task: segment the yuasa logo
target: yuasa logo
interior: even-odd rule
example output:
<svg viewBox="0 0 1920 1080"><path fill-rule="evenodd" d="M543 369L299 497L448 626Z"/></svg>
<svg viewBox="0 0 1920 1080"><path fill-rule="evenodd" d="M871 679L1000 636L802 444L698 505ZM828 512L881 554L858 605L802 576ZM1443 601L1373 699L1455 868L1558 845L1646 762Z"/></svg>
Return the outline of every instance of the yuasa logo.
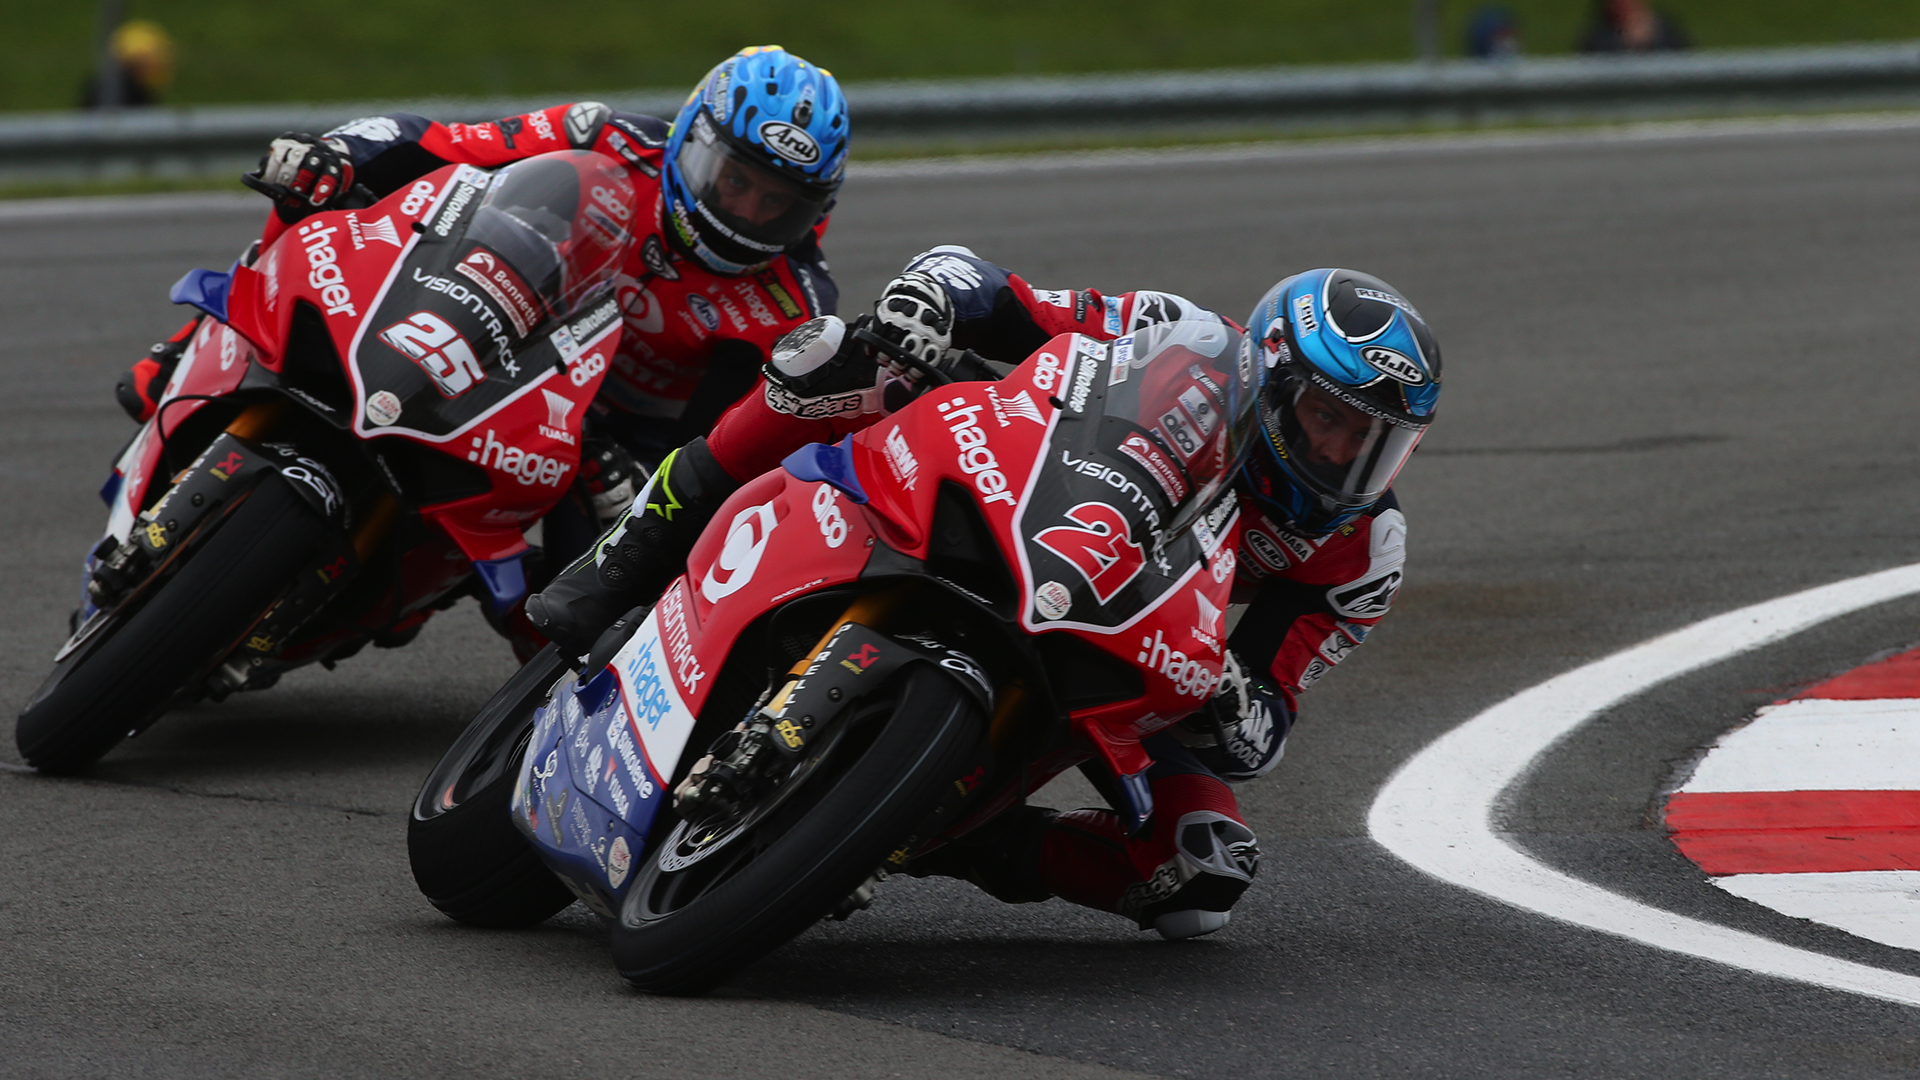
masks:
<svg viewBox="0 0 1920 1080"><path fill-rule="evenodd" d="M1128 521L1116 508L1102 502L1084 502L1067 511L1065 515L1072 525L1051 527L1036 534L1034 540L1072 565L1088 581L1100 603L1105 604L1140 573L1146 562L1143 548L1128 537Z"/></svg>
<svg viewBox="0 0 1920 1080"><path fill-rule="evenodd" d="M1195 589L1192 594L1196 602L1196 620L1193 632L1196 639L1216 652L1220 649L1218 638L1220 634L1223 609L1216 605L1200 589Z"/></svg>
<svg viewBox="0 0 1920 1080"><path fill-rule="evenodd" d="M1156 630L1152 638L1142 637L1137 662L1157 671L1172 682L1182 695L1203 699L1211 695L1220 675L1200 661L1188 658L1183 652L1173 649L1164 639L1162 631Z"/></svg>
<svg viewBox="0 0 1920 1080"><path fill-rule="evenodd" d="M995 418L1001 427L1011 426L1012 418L1025 419L1044 427L1047 421L1027 390L1022 390L1009 397L1001 397L990 385L986 390L993 407Z"/></svg>
<svg viewBox="0 0 1920 1080"><path fill-rule="evenodd" d="M820 160L821 150L816 140L803 129L782 121L766 121L759 126L759 134L762 142L782 158L799 165L812 165Z"/></svg>
<svg viewBox="0 0 1920 1080"><path fill-rule="evenodd" d="M364 248L368 242L376 240L398 248L405 247L389 215L363 222L355 215L348 215L347 221L354 246L356 250Z"/></svg>
<svg viewBox="0 0 1920 1080"><path fill-rule="evenodd" d="M548 423L536 428L543 437L571 446L575 444L575 438L567 427L568 418L575 405L573 401L565 396L548 389L541 388L548 408Z"/></svg>
<svg viewBox="0 0 1920 1080"><path fill-rule="evenodd" d="M713 565L708 568L701 585L702 595L711 602L716 602L745 586L751 580L778 522L772 502L741 510L732 521L721 550Z"/></svg>
<svg viewBox="0 0 1920 1080"><path fill-rule="evenodd" d="M462 336L440 316L430 311L420 311L382 331L379 335L382 341L411 359L427 373L443 396L454 399L483 380L485 375L474 352Z"/></svg>
<svg viewBox="0 0 1920 1080"><path fill-rule="evenodd" d="M977 490L981 493L984 502L1012 505L1015 497L1009 489L1006 475L998 469L997 459L987 444L987 433L979 424L977 416L985 407L978 404L967 405L964 398L955 398L935 406L949 425L949 431L960 450L958 464L962 471L972 476Z"/></svg>
<svg viewBox="0 0 1920 1080"><path fill-rule="evenodd" d="M310 223L301 227L298 234L304 249L309 267L308 284L318 291L329 315L345 314L350 317L358 317L351 294L344 282L344 276L337 262L337 253L331 241L331 235L339 231L338 226L321 226L317 223Z"/></svg>
<svg viewBox="0 0 1920 1080"><path fill-rule="evenodd" d="M468 460L513 476L523 485L557 486L571 469L571 465L560 460L510 446L498 440L494 431L490 427L483 436L472 436Z"/></svg>

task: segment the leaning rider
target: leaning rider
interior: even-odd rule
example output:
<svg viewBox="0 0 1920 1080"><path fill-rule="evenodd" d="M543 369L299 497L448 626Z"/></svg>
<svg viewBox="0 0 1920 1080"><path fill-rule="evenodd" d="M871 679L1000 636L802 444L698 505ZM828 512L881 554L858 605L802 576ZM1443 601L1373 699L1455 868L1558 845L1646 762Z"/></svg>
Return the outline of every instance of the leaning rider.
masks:
<svg viewBox="0 0 1920 1080"><path fill-rule="evenodd" d="M1252 780L1275 767L1296 714L1296 697L1347 656L1387 611L1401 581L1406 523L1389 486L1436 414L1441 362L1438 344L1417 312L1391 285L1352 271L1324 269L1286 277L1263 296L1248 319L1265 372L1258 405L1262 434L1235 481L1243 519L1233 598L1248 607L1231 632L1218 694L1191 717L1144 740L1156 821L1145 835L1131 839L1114 810L1023 808L920 860L913 872L963 877L1009 903L1062 898L1123 915L1174 939L1217 931L1254 874L1259 854L1226 781ZM796 370L792 352L777 349L759 391L730 408L710 434L677 450L596 549L527 602L532 623L564 648L579 654L625 609L651 601L682 568L693 542L727 496L808 442L833 442L876 421L909 397L912 377L855 348L809 370ZM958 350L970 349L992 361L1018 363L1057 334L1076 333L1107 341L1156 323L1217 316L1175 295L1144 291L1106 297L1092 290L1041 291L963 248L945 246L916 257L877 301L873 326L918 357L964 378Z"/></svg>
<svg viewBox="0 0 1920 1080"><path fill-rule="evenodd" d="M652 209L615 287L626 317L620 347L591 411L580 476L595 513L565 556L570 559L627 506L641 477L626 449L656 456L709 428L721 411L751 389L772 343L800 323L835 310L838 294L819 246L847 161L849 123L846 101L833 75L775 46L745 48L711 70L672 122L582 101L482 124L442 124L404 113L358 119L319 136L290 133L273 140L257 176L285 190L275 209L286 223L340 203L358 186L381 198L450 163L494 167L555 150L590 149L625 163L640 206ZM118 400L140 422L149 418L198 320L143 358L115 389Z"/></svg>

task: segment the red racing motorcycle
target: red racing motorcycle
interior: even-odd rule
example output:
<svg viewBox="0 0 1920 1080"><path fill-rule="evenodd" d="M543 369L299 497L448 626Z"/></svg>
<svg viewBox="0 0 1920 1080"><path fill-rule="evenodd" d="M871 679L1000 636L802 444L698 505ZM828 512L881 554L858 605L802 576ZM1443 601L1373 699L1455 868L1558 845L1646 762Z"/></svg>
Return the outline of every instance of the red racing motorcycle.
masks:
<svg viewBox="0 0 1920 1080"><path fill-rule="evenodd" d="M1141 739L1197 709L1218 682L1239 515L1229 482L1254 427L1255 360L1246 338L1219 322L1157 325L1111 343L1059 336L1000 381L936 384L901 411L837 445L810 445L727 500L656 605L628 613L576 668L550 647L498 692L429 776L411 813L410 853L417 884L443 913L476 926L536 923L578 898L610 922L615 965L637 988L674 994L703 991L819 920L863 907L875 881L1003 813L1066 768L1085 763L1137 831L1153 814ZM796 335L844 332L818 319Z"/></svg>
<svg viewBox="0 0 1920 1080"><path fill-rule="evenodd" d="M433 612L476 590L497 618L526 594L525 528L553 507L578 471L581 420L616 350L622 326L612 284L630 246L635 195L619 164L592 152L555 152L490 172L450 165L381 200L283 225L278 218L229 272L189 271L171 297L204 313L150 418L121 453L102 495L110 509L106 535L87 557L82 603L49 675L20 713L15 734L22 756L41 771L77 771L152 723L174 702L269 686L287 669L317 661L329 666L364 647L404 645Z"/></svg>

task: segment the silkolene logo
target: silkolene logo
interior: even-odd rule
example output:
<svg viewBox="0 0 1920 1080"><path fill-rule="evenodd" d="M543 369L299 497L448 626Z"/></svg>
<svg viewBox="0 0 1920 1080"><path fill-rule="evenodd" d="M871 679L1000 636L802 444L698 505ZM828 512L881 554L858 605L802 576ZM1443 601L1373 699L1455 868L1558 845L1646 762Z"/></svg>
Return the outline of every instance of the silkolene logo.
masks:
<svg viewBox="0 0 1920 1080"><path fill-rule="evenodd" d="M484 436L476 435L472 437L468 460L514 476L521 485L558 486L573 466L557 458L549 457L506 444L498 439L494 430L489 427Z"/></svg>
<svg viewBox="0 0 1920 1080"><path fill-rule="evenodd" d="M431 311L420 311L380 332L380 339L413 361L427 373L443 396L456 398L486 377L477 357L462 335L444 319Z"/></svg>
<svg viewBox="0 0 1920 1080"><path fill-rule="evenodd" d="M1128 538L1128 521L1116 508L1102 502L1088 501L1075 506L1064 514L1072 524L1045 529L1035 535L1034 540L1072 565L1092 587L1099 602L1105 604L1140 573L1146 563L1143 548Z"/></svg>

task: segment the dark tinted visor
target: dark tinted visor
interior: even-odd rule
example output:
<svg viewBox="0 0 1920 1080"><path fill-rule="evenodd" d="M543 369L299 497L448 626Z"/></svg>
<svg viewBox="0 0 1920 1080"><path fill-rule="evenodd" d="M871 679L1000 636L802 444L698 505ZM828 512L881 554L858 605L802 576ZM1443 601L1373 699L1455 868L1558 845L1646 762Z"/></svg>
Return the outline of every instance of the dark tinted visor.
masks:
<svg viewBox="0 0 1920 1080"><path fill-rule="evenodd" d="M682 178L694 197L697 212L717 231L746 248L773 257L802 239L822 214L830 196L772 172L718 138L709 143L690 137L684 141L676 161Z"/></svg>

